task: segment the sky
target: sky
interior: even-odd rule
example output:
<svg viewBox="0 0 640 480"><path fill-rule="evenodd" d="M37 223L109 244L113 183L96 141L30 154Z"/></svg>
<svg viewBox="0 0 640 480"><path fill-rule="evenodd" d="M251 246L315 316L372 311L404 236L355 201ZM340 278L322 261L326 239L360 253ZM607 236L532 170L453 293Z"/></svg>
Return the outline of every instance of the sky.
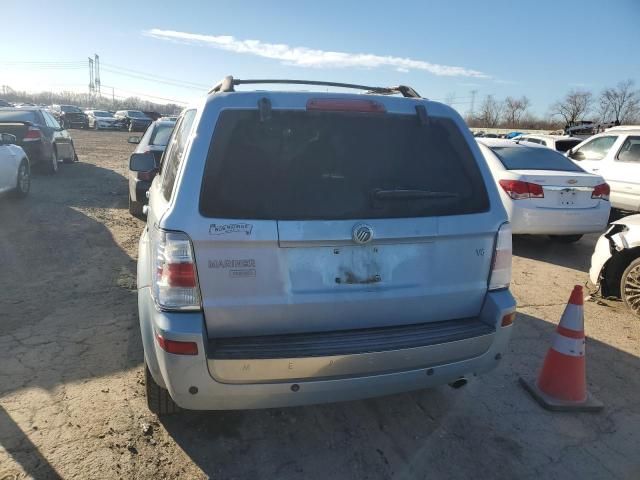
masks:
<svg viewBox="0 0 640 480"><path fill-rule="evenodd" d="M102 95L124 97L134 95L163 103L173 100L191 104L228 73L238 78L299 78L385 86L401 84L411 85L425 98L451 102L462 114L469 111L474 90L476 110L485 96L529 96L532 113L546 115L551 104L572 89L587 89L597 94L604 88L632 78L640 89L640 0L580 0L520 2L502 0L468 1L447 1L405 0L401 2L272 0L252 1L130 1L110 0L106 2L30 0L28 10L39 14L25 16L23 1L3 0L0 58L0 84L27 91L60 90L88 91L89 77L88 56L100 55Z"/></svg>

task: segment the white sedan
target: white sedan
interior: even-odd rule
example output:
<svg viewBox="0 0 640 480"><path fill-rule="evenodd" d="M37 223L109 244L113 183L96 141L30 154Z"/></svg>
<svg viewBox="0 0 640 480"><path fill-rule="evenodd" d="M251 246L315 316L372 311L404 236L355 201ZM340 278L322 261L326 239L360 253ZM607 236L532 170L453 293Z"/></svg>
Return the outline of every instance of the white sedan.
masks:
<svg viewBox="0 0 640 480"><path fill-rule="evenodd" d="M514 234L536 234L549 235L556 240L568 243L578 241L584 233L604 231L610 214L609 187L602 177L586 172L558 152L541 146L526 146L510 140L481 138L477 141L498 186L504 206L508 213Z"/></svg>
<svg viewBox="0 0 640 480"><path fill-rule="evenodd" d="M13 192L19 198L24 197L29 193L31 182L31 176L29 159L22 148L16 145L16 136L5 133L0 133L0 193Z"/></svg>

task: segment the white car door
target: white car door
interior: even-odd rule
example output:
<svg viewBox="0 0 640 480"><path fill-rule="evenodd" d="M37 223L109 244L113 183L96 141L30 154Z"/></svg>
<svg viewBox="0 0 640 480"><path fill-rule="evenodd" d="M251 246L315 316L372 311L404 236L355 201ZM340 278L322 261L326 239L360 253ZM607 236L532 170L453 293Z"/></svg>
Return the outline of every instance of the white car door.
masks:
<svg viewBox="0 0 640 480"><path fill-rule="evenodd" d="M17 179L16 156L13 148L9 145L2 145L0 142L0 192L3 192L13 188Z"/></svg>
<svg viewBox="0 0 640 480"><path fill-rule="evenodd" d="M604 160L607 156L607 153L611 150L615 143L619 140L617 135L606 135L597 137L590 140L580 146L576 147L569 156L573 160L578 163L580 167L591 173L595 173L600 175L605 176L603 170L606 166Z"/></svg>
<svg viewBox="0 0 640 480"><path fill-rule="evenodd" d="M603 175L611 188L611 203L614 208L632 211L640 211L640 136L634 135L630 135L623 139L621 147L615 150L607 158L606 175Z"/></svg>

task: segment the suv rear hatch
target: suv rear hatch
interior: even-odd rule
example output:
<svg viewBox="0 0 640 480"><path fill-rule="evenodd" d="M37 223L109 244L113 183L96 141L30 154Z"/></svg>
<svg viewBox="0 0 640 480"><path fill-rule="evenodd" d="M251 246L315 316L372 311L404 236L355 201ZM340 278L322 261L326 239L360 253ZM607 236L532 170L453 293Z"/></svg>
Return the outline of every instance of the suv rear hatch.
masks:
<svg viewBox="0 0 640 480"><path fill-rule="evenodd" d="M459 126L450 118L390 113L378 102L358 100L336 102L310 99L306 110L272 110L266 118L260 111L226 109L220 113L209 151L198 206L207 228L192 234L208 337L234 337L392 327L475 317L480 313L487 287L497 226L481 173Z"/></svg>

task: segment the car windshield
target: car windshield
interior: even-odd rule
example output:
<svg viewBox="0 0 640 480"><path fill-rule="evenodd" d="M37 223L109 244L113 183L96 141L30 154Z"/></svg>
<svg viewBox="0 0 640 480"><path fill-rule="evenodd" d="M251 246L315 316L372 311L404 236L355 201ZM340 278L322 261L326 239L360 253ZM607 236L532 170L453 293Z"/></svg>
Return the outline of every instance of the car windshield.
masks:
<svg viewBox="0 0 640 480"><path fill-rule="evenodd" d="M110 113L105 111L94 111L93 114L96 117L112 117L114 116Z"/></svg>
<svg viewBox="0 0 640 480"><path fill-rule="evenodd" d="M139 111L128 111L127 113L129 117L135 118L139 118L144 119L148 118L143 112Z"/></svg>
<svg viewBox="0 0 640 480"><path fill-rule="evenodd" d="M257 111L227 110L220 115L208 155L199 209L205 216L252 219L316 219L391 218L465 214L486 211L489 206L486 189L474 158L457 125L452 120L432 117L427 125L421 125L415 115L375 114L364 115L335 112L273 111L270 121L261 122Z"/></svg>
<svg viewBox="0 0 640 480"><path fill-rule="evenodd" d="M28 122L37 123L37 119L35 111L15 110L0 110L0 122L8 122L12 121L23 122Z"/></svg>
<svg viewBox="0 0 640 480"><path fill-rule="evenodd" d="M64 105L62 107L61 105L61 110L66 113L82 113L82 110L79 108L74 106L70 106Z"/></svg>
<svg viewBox="0 0 640 480"><path fill-rule="evenodd" d="M555 142L556 150L561 152L565 152L570 149L582 142L582 140L577 139L574 139L570 140L558 140Z"/></svg>
<svg viewBox="0 0 640 480"><path fill-rule="evenodd" d="M583 170L561 154L553 150L545 148L516 146L512 147L490 147L507 170L546 170L561 171L582 172Z"/></svg>
<svg viewBox="0 0 640 480"><path fill-rule="evenodd" d="M149 144L151 145L166 146L169 138L176 124L164 123L166 124L159 124L154 128Z"/></svg>

